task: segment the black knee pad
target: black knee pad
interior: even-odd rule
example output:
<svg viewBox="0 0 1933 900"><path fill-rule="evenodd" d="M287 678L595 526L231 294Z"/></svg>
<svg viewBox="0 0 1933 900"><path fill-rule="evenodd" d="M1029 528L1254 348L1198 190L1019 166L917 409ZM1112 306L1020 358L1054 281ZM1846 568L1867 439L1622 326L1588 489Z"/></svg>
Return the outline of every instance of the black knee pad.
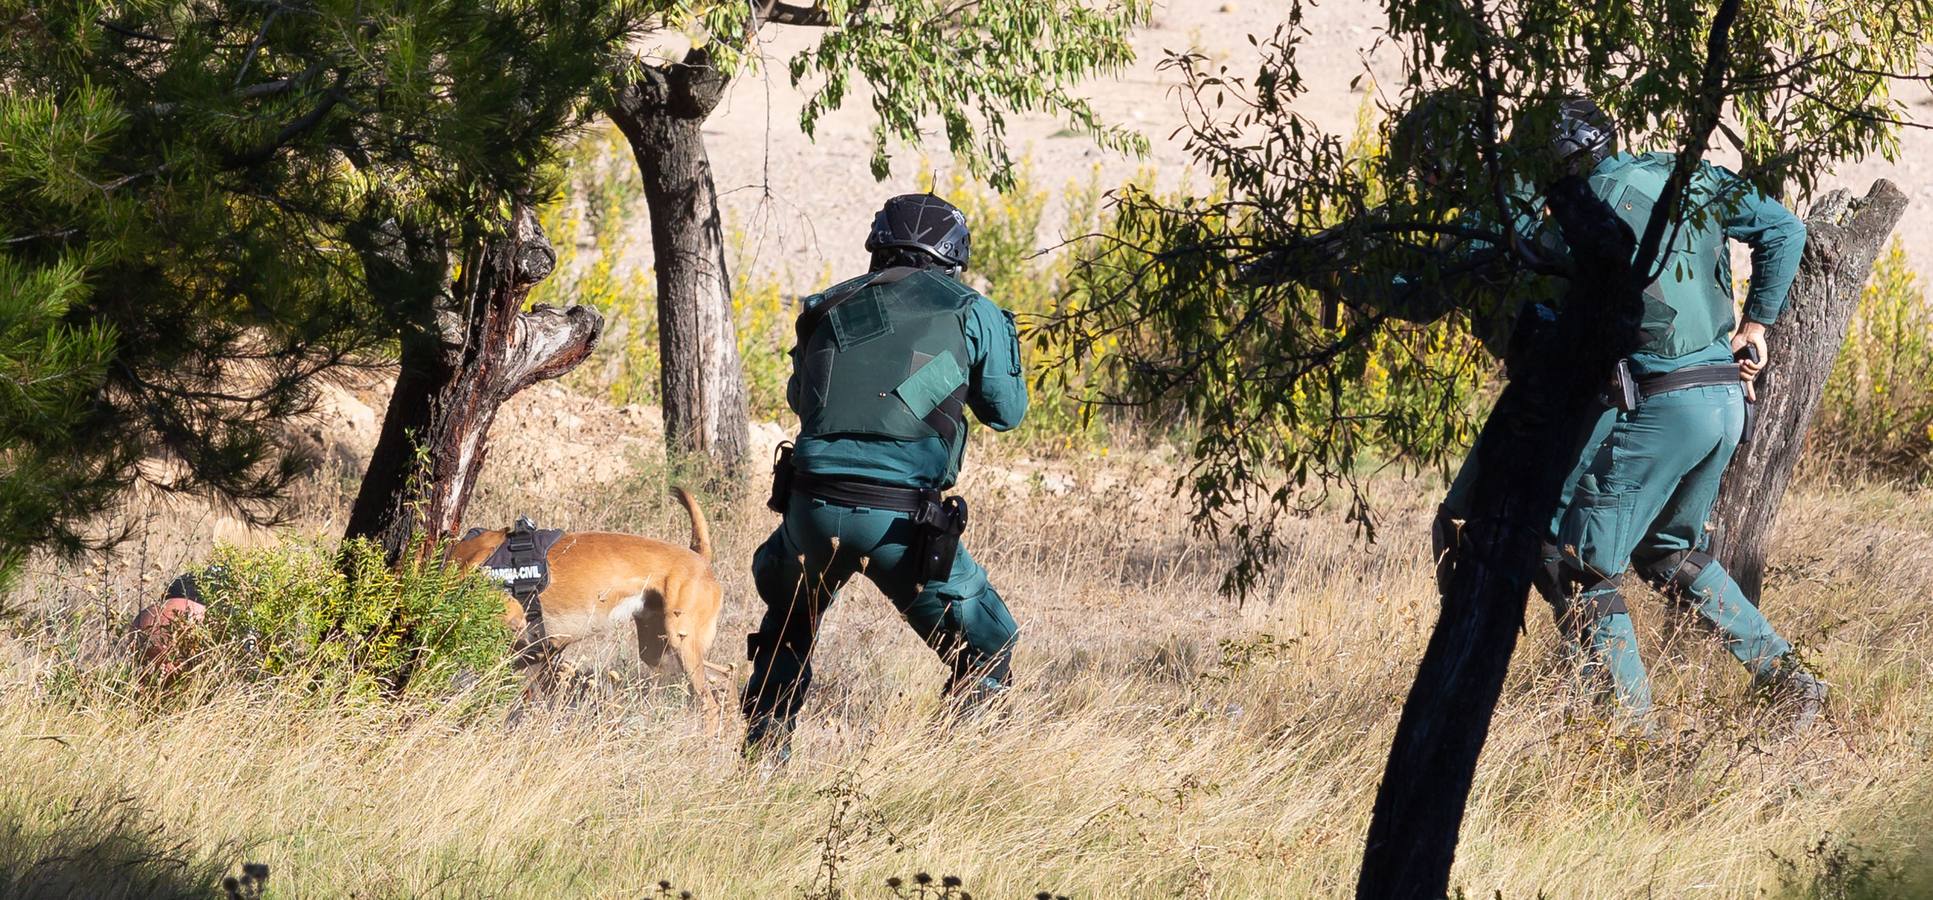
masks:
<svg viewBox="0 0 1933 900"><path fill-rule="evenodd" d="M1614 576L1602 580L1586 589L1595 592L1590 594L1579 593L1573 607L1588 622L1595 622L1605 616L1628 613L1628 608L1621 593L1621 578Z"/></svg>
<svg viewBox="0 0 1933 900"><path fill-rule="evenodd" d="M1691 596L1692 586L1707 567L1715 563L1714 558L1705 552L1686 550L1669 554L1636 567L1641 576L1654 588L1673 600L1688 601Z"/></svg>
<svg viewBox="0 0 1933 900"><path fill-rule="evenodd" d="M1005 649L992 654L977 653L963 646L953 655L952 666L953 671L949 681L949 685L977 678L990 678L1003 685L1011 681L1011 652Z"/></svg>
<svg viewBox="0 0 1933 900"><path fill-rule="evenodd" d="M1533 570L1531 582L1534 589L1554 607L1560 608L1565 604L1566 596L1569 592L1565 576L1566 567L1562 563L1561 553L1555 545L1545 541L1540 546L1540 557L1538 566Z"/></svg>
<svg viewBox="0 0 1933 900"><path fill-rule="evenodd" d="M1609 615L1629 613L1621 591L1622 574L1599 579L1570 565L1562 565L1560 578L1564 594L1564 604L1559 609L1559 623L1567 628L1581 628Z"/></svg>
<svg viewBox="0 0 1933 900"><path fill-rule="evenodd" d="M815 637L815 631L809 627L792 627L781 630L759 630L747 634L747 659L755 661L789 651L792 655L802 656L807 653Z"/></svg>

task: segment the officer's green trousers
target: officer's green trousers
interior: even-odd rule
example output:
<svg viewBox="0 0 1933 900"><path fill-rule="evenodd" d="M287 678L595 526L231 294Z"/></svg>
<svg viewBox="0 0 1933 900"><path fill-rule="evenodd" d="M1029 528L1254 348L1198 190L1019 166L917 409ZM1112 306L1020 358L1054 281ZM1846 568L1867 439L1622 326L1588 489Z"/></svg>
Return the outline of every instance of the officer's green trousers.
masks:
<svg viewBox="0 0 1933 900"><path fill-rule="evenodd" d="M839 591L856 574L863 574L876 585L924 641L952 666L949 691L969 680L989 677L1006 682L1010 650L1019 630L982 569L961 546L947 578L927 581L919 577L919 557L913 550L917 527L904 512L846 507L794 493L782 524L757 551L752 562L755 586L766 607L762 624L748 640L753 669L741 701L749 726L748 741L791 727L813 676L810 661L820 622Z"/></svg>
<svg viewBox="0 0 1933 900"><path fill-rule="evenodd" d="M1687 552L1708 550L1707 524L1723 475L1739 440L1744 414L1742 387L1728 384L1690 388L1651 396L1634 412L1606 409L1604 440L1586 448L1582 471L1555 531L1571 579L1583 588L1554 611L1585 652L1588 668L1607 673L1618 701L1628 710L1640 714L1651 708L1651 691L1618 583L1631 566L1649 582L1694 611L1718 633L1730 651L1757 676L1766 677L1791 649L1718 562L1680 569Z"/></svg>

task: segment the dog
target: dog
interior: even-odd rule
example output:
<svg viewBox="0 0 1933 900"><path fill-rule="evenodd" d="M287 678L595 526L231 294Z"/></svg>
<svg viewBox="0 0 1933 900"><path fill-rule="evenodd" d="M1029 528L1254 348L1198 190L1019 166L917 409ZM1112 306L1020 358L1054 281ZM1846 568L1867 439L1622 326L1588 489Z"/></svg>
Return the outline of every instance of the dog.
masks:
<svg viewBox="0 0 1933 900"><path fill-rule="evenodd" d="M566 532L547 555L551 582L540 596L544 637L539 648L512 648L535 659L532 689L538 689L551 677L551 660L563 649L608 624L633 623L642 663L661 671L666 650L673 652L703 712L706 734L715 736L720 726L720 704L707 687L707 670L728 674L730 669L706 661L722 610L723 592L711 569L712 549L706 519L693 497L681 487L671 491L689 514L692 536L689 548L637 535L605 532ZM450 558L464 567L479 567L505 539L505 529L485 532L453 545ZM515 598L505 594L504 621L515 634L525 630L525 612Z"/></svg>

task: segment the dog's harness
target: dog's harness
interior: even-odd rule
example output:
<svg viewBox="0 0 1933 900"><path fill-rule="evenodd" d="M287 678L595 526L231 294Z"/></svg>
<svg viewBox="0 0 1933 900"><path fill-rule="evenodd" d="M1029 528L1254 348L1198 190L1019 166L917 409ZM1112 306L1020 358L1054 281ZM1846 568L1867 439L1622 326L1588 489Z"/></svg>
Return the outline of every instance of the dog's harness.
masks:
<svg viewBox="0 0 1933 900"><path fill-rule="evenodd" d="M480 566L485 574L502 585L517 601L525 613L525 628L517 643L520 653L545 642L541 594L551 581L547 559L551 547L563 536L563 531L551 529L539 530L527 516L520 516L506 533L504 540ZM469 531L466 540L484 532L480 528Z"/></svg>

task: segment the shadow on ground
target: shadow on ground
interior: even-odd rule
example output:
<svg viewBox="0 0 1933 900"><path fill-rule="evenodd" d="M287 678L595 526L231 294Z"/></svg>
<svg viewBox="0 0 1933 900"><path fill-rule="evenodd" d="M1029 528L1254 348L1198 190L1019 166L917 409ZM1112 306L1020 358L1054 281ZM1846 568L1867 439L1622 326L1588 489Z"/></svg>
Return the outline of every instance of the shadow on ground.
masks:
<svg viewBox="0 0 1933 900"><path fill-rule="evenodd" d="M226 861L240 857L238 852L212 852L173 838L132 798L83 802L50 801L16 796L0 806L0 898L31 898L35 900L115 900L141 898L222 898Z"/></svg>

